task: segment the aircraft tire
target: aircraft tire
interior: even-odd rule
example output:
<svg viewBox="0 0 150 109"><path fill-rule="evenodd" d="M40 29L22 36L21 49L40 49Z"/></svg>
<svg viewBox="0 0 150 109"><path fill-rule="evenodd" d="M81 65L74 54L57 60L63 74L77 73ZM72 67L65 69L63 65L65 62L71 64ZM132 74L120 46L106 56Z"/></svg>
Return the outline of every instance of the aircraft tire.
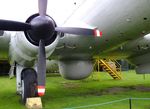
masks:
<svg viewBox="0 0 150 109"><path fill-rule="evenodd" d="M32 97L37 97L38 96L37 91L37 79L36 72L32 69L27 69L23 71L22 74L22 84L21 82L22 86L22 90L21 99L24 104L26 103L26 99Z"/></svg>

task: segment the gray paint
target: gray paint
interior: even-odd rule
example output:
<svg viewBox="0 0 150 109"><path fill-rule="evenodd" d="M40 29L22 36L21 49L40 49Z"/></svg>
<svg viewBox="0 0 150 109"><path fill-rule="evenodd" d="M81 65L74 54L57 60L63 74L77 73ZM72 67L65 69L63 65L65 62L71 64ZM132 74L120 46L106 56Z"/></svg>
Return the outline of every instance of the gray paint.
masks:
<svg viewBox="0 0 150 109"><path fill-rule="evenodd" d="M93 44L97 47L94 49L99 49L99 51L97 54L103 51L105 51L113 48L129 40L132 40L137 38L143 36L142 32L145 31L145 33L143 34L149 33L150 22L144 20L145 17L149 19L150 18L150 14L149 9L150 2L146 0L136 1L138 0L89 0L80 8L76 11L76 12L65 25L69 25L68 26L79 22L75 22L75 20L81 21L88 24L89 25L94 27L98 27L103 33L103 34L102 38L98 39L95 40L95 44ZM130 19L130 23L128 20L126 19Z"/></svg>
<svg viewBox="0 0 150 109"><path fill-rule="evenodd" d="M86 78L90 75L93 70L93 66L92 61L88 60L61 60L58 62L60 74L66 79L73 80L77 80Z"/></svg>
<svg viewBox="0 0 150 109"><path fill-rule="evenodd" d="M150 21L149 23L150 15L150 0L88 0L75 11L73 15L71 15L64 25L72 26L76 25L80 25L77 21L83 22L89 26L87 27L98 27L103 33L102 38L88 37L78 36L65 34L65 36L59 40L59 38L51 45L46 48L47 57L52 58L59 59L63 59L67 58L80 60L85 59L90 59L95 56L111 56L113 51L118 53L117 58L120 58L122 56L121 52L123 52L126 58L132 58L132 56L141 55L141 52L136 52L135 54L131 51L130 47L126 47L129 49L118 50L120 46L127 46L131 41L135 40L144 35L150 32ZM11 41L9 41L9 38L0 37L0 60L4 59L8 59L8 53L11 62L13 63L15 60L19 64L30 67L34 65L37 58L37 47L34 46L27 41L22 32L21 32L11 37ZM73 63L73 61L71 60L69 61L76 65L78 62ZM56 45L57 45L55 52L53 53ZM70 70L71 66L67 72L71 71ZM54 54L51 56L52 53ZM66 65L63 66L66 67Z"/></svg>
<svg viewBox="0 0 150 109"><path fill-rule="evenodd" d="M90 27L98 27L100 31L104 32L103 33L102 38L89 37L70 35L66 34L63 38L61 38L57 47L61 49L56 49L52 56L55 56L64 57L72 55L75 57L74 55L80 55L101 56L105 53L109 53L115 49L126 43L128 44L131 41L138 39L139 37L143 37L146 34L150 32L150 21L149 23L150 15L150 11L149 13L150 7L150 1L146 0L136 1L138 0L90 0L86 2L75 12L75 14L71 16L64 26L78 26L82 25L84 27L80 22L84 22L85 23ZM120 55L116 56L119 58ZM143 18L147 18L146 20Z"/></svg>
<svg viewBox="0 0 150 109"><path fill-rule="evenodd" d="M135 39L143 35L143 30L145 35L148 31L149 33L150 22L147 21L149 20L144 20L144 18L150 19L150 11L149 13L150 7L150 2L147 0L143 0L139 1L135 0L88 0L84 2L80 8L75 11L73 15L71 15L64 25L72 26L76 24L77 25L75 21L75 20L78 21L83 22L88 25L92 27L98 27L103 33L103 34L102 38L89 38L81 36L73 37L75 36L71 35L70 34L68 38L66 34L65 37L60 40L58 46L59 47L63 46L65 44L71 47L69 48L64 48L56 50L53 54L56 58L65 56L70 55L78 55L79 58L83 56L92 56L99 55L99 56L104 52L112 50L117 47L126 42L130 39L131 40ZM20 40L12 41L10 44L10 50L9 52L11 60L16 60L23 65L32 64L33 62L29 63L36 58L37 52L36 54L37 48L32 46L29 42L27 42L23 35L19 35L22 39L22 41L18 38ZM71 48L75 46L73 45L77 46L75 50ZM14 51L13 50L18 53L14 53L10 51ZM2 45L8 46L8 44L4 44ZM0 40L0 45L2 41L3 40ZM17 34L16 37L18 37L19 36ZM18 46L18 51L17 49ZM8 55L8 50L7 53ZM51 55L46 55L49 56Z"/></svg>
<svg viewBox="0 0 150 109"><path fill-rule="evenodd" d="M4 35L4 31L1 31L0 29L0 36L3 36Z"/></svg>
<svg viewBox="0 0 150 109"><path fill-rule="evenodd" d="M9 51L10 55L10 60L12 64L15 60L18 64L23 65L27 67L31 67L35 65L33 64L36 64L37 57L38 51L38 47L30 43L26 38L23 32L18 32L20 33L16 33L15 36L12 36L11 39ZM46 46L45 50L46 48L46 57L49 57L53 52L58 42L59 38L59 35L56 39L51 45L47 46Z"/></svg>
<svg viewBox="0 0 150 109"><path fill-rule="evenodd" d="M138 74L149 74L150 72L150 63L146 64L145 64L138 66L137 65L136 72Z"/></svg>

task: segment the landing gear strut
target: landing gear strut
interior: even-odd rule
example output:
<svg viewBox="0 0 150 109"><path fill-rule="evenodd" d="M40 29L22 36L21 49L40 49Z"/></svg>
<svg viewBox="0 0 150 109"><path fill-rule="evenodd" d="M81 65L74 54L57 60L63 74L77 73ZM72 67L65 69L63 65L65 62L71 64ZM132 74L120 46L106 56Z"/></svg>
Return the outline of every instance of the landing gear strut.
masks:
<svg viewBox="0 0 150 109"><path fill-rule="evenodd" d="M21 95L21 99L24 104L26 103L26 99L32 97L37 97L38 96L37 91L37 78L36 71L32 69L24 69L22 72L21 77L22 91Z"/></svg>

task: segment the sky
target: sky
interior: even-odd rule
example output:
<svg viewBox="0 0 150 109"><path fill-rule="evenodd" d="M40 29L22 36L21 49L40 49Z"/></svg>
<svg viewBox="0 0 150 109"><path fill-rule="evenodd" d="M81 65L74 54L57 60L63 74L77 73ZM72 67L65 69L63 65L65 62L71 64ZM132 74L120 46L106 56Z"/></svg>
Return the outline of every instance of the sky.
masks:
<svg viewBox="0 0 150 109"><path fill-rule="evenodd" d="M0 3L0 19L13 20L15 20L25 22L27 18L33 14L37 13L38 11L38 0L1 0ZM61 25L72 13L84 0L48 0L48 3L47 14L51 16L55 20L58 25Z"/></svg>

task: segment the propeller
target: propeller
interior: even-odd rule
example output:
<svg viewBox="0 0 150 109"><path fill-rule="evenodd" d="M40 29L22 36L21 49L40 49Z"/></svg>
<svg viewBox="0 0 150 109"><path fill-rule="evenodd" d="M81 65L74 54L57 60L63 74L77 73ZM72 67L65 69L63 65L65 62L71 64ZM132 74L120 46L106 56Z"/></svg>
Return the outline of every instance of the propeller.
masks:
<svg viewBox="0 0 150 109"><path fill-rule="evenodd" d="M38 90L38 94L39 96L43 96L45 92L45 85L46 71L46 60L45 49L45 45L43 40L40 40L39 44L38 57L37 71L38 77L37 75L38 87L37 85Z"/></svg>
<svg viewBox="0 0 150 109"><path fill-rule="evenodd" d="M79 35L92 36L101 36L102 34L97 28L93 29L82 28L72 27L57 27L56 26L55 31L65 33Z"/></svg>
<svg viewBox="0 0 150 109"><path fill-rule="evenodd" d="M0 19L0 30L3 30L8 31L6 30L11 31L25 31L31 29L31 25L27 23L20 22L16 21L4 20Z"/></svg>
<svg viewBox="0 0 150 109"><path fill-rule="evenodd" d="M28 39L32 40L31 43L33 42L37 42L36 43L32 43L39 46L38 53L37 73L37 77L38 83L37 87L38 93L39 96L43 96L45 92L45 88L46 70L46 61L45 46L47 46L47 43L45 42L50 42L54 41L52 39L55 33L59 32L64 33L80 35L87 36L102 36L102 32L100 32L97 28L93 29L84 28L70 27L57 27L54 20L49 16L48 17L46 13L47 7L47 0L38 0L38 2L39 16L37 16L34 18L26 21L26 23L15 21L8 20L4 20L0 19L0 30L15 31L24 31L26 36L26 32L27 33L29 38L26 39L30 40Z"/></svg>
<svg viewBox="0 0 150 109"><path fill-rule="evenodd" d="M38 4L39 12L40 16L44 16L42 17L46 16L47 4L47 0L38 0Z"/></svg>

